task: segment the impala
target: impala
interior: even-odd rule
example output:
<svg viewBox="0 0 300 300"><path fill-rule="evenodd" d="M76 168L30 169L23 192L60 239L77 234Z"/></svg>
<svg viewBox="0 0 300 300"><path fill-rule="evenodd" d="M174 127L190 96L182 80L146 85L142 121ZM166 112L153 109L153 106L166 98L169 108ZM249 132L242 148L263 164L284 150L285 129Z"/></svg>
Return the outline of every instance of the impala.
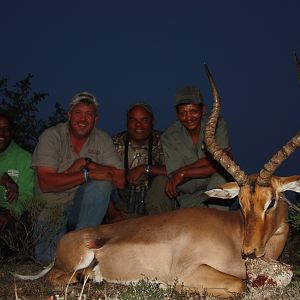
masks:
<svg viewBox="0 0 300 300"><path fill-rule="evenodd" d="M49 271L48 280L54 285L76 282L79 274L91 275L96 282L102 280L127 284L131 282L135 282L146 277L167 285L173 285L176 279L179 287L190 291L207 292L208 294L225 298L244 291L246 274L245 258L266 257L276 260L284 248L288 234L288 226L287 219L288 205L284 200L283 192L288 190L300 192L300 176L282 177L272 176L275 170L300 144L300 131L276 153L256 176L247 176L239 167L217 144L215 138L215 131L220 109L220 99L212 77L206 65L206 70L213 94L213 109L205 133L205 141L207 149L216 160L231 174L235 181L223 185L206 193L211 197L226 198L238 197L242 209L235 211L223 211L210 208L200 207L181 209L168 213L152 216L148 216L71 232L64 235L58 243L54 265L52 265L36 276L31 276L30 280L40 277Z"/></svg>

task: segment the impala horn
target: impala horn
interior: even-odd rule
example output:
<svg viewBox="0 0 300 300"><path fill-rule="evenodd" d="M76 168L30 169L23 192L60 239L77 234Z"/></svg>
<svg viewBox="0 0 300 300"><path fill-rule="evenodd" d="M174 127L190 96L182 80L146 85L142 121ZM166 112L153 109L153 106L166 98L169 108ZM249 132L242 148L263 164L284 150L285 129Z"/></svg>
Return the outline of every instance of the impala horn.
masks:
<svg viewBox="0 0 300 300"><path fill-rule="evenodd" d="M216 127L220 111L221 104L221 100L218 93L215 83L207 65L205 63L205 69L210 85L212 91L213 99L213 104L212 111L206 126L205 131L205 135L204 139L207 149L211 154L215 160L221 164L228 173L232 175L232 176L237 182L239 186L243 186L249 184L249 180L248 177L232 159L227 155L225 151L218 146L215 136Z"/></svg>
<svg viewBox="0 0 300 300"><path fill-rule="evenodd" d="M275 171L283 162L285 160L300 146L300 131L296 133L296 134L292 139L288 141L286 145L281 148L278 152L274 154L272 158L265 164L263 168L259 173L259 175L256 180L257 184L261 186L269 186L270 184L271 177L272 175Z"/></svg>

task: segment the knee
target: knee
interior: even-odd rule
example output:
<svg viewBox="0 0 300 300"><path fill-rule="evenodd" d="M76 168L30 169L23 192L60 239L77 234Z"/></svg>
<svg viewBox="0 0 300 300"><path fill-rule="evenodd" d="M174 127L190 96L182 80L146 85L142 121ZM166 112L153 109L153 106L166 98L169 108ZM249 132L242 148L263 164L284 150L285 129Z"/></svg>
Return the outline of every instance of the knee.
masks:
<svg viewBox="0 0 300 300"><path fill-rule="evenodd" d="M168 178L167 176L155 176L152 181L151 186L151 188L156 189L162 189L164 191L165 186L167 182Z"/></svg>
<svg viewBox="0 0 300 300"><path fill-rule="evenodd" d="M238 283L237 284L237 293L242 293L246 292L247 288L246 283L242 280Z"/></svg>
<svg viewBox="0 0 300 300"><path fill-rule="evenodd" d="M237 279L230 281L230 283L227 288L230 294L237 295L242 293L246 291L246 285L242 279L238 279L237 277Z"/></svg>
<svg viewBox="0 0 300 300"><path fill-rule="evenodd" d="M210 177L207 187L207 190L209 190L217 187L227 182L226 178L222 174L216 173L214 174Z"/></svg>
<svg viewBox="0 0 300 300"><path fill-rule="evenodd" d="M104 181L92 180L85 183L85 190L92 190L101 192L102 191L111 191L113 187L112 183L109 181Z"/></svg>

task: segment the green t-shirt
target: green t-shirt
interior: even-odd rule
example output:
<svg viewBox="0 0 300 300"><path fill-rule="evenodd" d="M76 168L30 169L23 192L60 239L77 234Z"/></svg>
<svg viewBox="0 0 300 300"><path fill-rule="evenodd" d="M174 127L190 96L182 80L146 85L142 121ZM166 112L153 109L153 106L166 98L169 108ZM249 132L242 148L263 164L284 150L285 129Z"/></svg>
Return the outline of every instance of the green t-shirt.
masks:
<svg viewBox="0 0 300 300"><path fill-rule="evenodd" d="M26 200L33 197L34 177L34 171L31 167L31 155L32 154L18 146L13 140L8 147L4 152L0 152L0 174L7 173L18 185L19 191L19 195L18 200L11 203L6 202L5 189L3 186L0 186L0 207L8 209L13 213L19 215L23 213L25 209Z"/></svg>

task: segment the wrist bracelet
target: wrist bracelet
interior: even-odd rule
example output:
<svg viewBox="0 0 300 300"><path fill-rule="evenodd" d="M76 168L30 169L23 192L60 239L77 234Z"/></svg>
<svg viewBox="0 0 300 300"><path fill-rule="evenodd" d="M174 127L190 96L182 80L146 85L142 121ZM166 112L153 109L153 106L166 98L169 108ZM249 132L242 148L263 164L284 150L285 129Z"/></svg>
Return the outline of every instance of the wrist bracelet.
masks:
<svg viewBox="0 0 300 300"><path fill-rule="evenodd" d="M82 170L84 178L84 180L86 183L89 179L89 170L87 168L83 168Z"/></svg>

